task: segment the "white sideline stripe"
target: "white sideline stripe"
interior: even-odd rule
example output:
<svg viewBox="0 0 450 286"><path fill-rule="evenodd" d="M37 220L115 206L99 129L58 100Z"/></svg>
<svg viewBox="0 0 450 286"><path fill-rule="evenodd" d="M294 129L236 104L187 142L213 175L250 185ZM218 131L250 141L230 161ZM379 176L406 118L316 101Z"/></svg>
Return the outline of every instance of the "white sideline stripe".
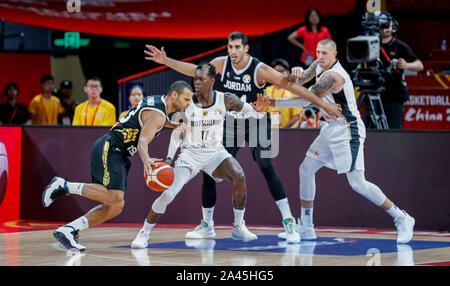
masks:
<svg viewBox="0 0 450 286"><path fill-rule="evenodd" d="M135 232L124 233L110 234L93 235L87 236L83 236L83 239L86 238L106 237L117 236L128 235L133 234L137 234L137 231ZM168 230L158 230L158 233L173 232L180 231L180 229L172 229ZM155 230L157 230L156 228Z"/></svg>
<svg viewBox="0 0 450 286"><path fill-rule="evenodd" d="M316 231L321 232L333 232L344 233L361 232L366 232L369 230L363 229L315 229Z"/></svg>
<svg viewBox="0 0 450 286"><path fill-rule="evenodd" d="M370 230L364 229L327 229L315 228L315 232L331 232L342 233L363 232L367 232ZM27 234L42 232L54 231L57 227L53 229L43 230L34 230L18 232L10 232L0 233L0 237L3 236L17 235L23 236ZM446 232L444 233L434 232L418 231L414 231L414 235L425 236L450 237L450 233ZM275 231L284 230L284 228L280 227L256 227L248 226L247 225L248 229L261 230L271 230ZM88 238L94 237L111 236L118 236L132 234L130 233L123 233L119 234L109 234L89 236L82 236ZM187 229L181 228L167 229L171 227L168 227L164 230L159 230L156 228L159 232L172 232L185 230ZM372 234L397 234L397 231L377 231ZM228 230L232 229L232 226L215 226L216 229L224 229ZM114 226L109 227L102 227L105 228L114 228ZM132 226L128 228L133 228Z"/></svg>
<svg viewBox="0 0 450 286"><path fill-rule="evenodd" d="M131 259L123 258L108 256L98 255L86 253L84 253L84 256L89 256L101 258L105 258L109 259L125 261L136 262L147 262L137 259ZM164 262L158 261L154 261L150 260L150 263L155 263L171 265L179 265L184 266L182 265L191 266L197 266L199 265L192 264L178 263ZM54 242L52 245L53 248L59 251L63 252L67 252L67 249L65 249L61 247L59 242Z"/></svg>

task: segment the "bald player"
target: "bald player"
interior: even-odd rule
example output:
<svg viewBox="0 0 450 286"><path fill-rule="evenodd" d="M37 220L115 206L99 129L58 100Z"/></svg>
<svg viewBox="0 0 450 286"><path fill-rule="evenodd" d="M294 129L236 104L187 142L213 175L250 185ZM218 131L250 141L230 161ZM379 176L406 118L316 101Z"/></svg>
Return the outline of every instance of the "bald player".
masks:
<svg viewBox="0 0 450 286"><path fill-rule="evenodd" d="M316 83L309 89L326 101L338 103L342 108L343 117L333 119L326 111L321 109L328 124L321 127L320 134L311 145L307 152L304 160L299 169L300 182L301 215L298 225L301 240L312 240L316 239L313 222L313 205L316 191L315 184L315 173L324 166L337 170L338 174L345 174L352 189L380 207L393 217L398 232L397 243L408 243L412 238L415 219L399 208L388 199L379 187L370 182L366 181L364 174L364 159L363 148L366 135L366 131L359 112L357 108L353 85L350 77L337 59L336 43L330 39L321 40L316 48L317 59L305 72L300 68L293 69L293 75L301 85L316 77ZM310 103L300 98L290 98L288 99L271 99L269 104L278 107L294 107L305 106Z"/></svg>

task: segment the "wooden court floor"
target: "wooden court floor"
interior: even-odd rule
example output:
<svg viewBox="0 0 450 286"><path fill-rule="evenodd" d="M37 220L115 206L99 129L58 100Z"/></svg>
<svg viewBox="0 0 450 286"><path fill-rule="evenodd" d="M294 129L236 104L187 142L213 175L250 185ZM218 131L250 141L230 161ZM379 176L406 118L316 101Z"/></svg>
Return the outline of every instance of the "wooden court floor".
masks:
<svg viewBox="0 0 450 286"><path fill-rule="evenodd" d="M297 244L287 244L276 236L283 228L277 227L248 226L257 235L259 239L245 243L231 239L231 226L216 226L217 238L201 240L185 240L184 236L194 225L159 225L152 231L149 248L142 250L131 249L130 245L141 225L137 224L120 224L108 223L81 232L79 242L87 248L85 253L66 251L53 237L52 233L59 223L28 221L0 222L0 266L180 266L364 266L368 265L395 266L431 265L450 266L450 232L437 232L415 231L413 239L408 245L396 245L396 234L393 229L385 230L346 228L333 228L321 227L316 229L318 237L317 241L303 241Z"/></svg>

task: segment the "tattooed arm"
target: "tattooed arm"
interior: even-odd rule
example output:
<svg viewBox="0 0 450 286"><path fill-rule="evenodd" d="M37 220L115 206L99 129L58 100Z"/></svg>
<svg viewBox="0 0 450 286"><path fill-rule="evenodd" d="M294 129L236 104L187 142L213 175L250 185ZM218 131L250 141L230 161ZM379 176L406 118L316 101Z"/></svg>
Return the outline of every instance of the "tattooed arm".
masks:
<svg viewBox="0 0 450 286"><path fill-rule="evenodd" d="M259 69L257 75L258 81L264 81L272 83L284 88L293 93L312 103L313 103L322 108L332 117L336 118L342 115L342 109L339 104L325 102L318 96L304 87L296 83L275 70L267 65L263 64Z"/></svg>
<svg viewBox="0 0 450 286"><path fill-rule="evenodd" d="M239 99L235 94L229 93L225 93L224 96L225 105L227 110L231 110L238 111L242 110L243 106L244 106L244 102Z"/></svg>
<svg viewBox="0 0 450 286"><path fill-rule="evenodd" d="M322 97L323 96L329 91L336 90L338 86L339 87L342 86L344 82L343 79L334 72L328 72L324 74L323 74L318 81L312 86L311 86L310 90L315 94Z"/></svg>
<svg viewBox="0 0 450 286"><path fill-rule="evenodd" d="M319 97L323 97L328 91L332 91L337 90L344 84L343 78L334 72L327 72L321 76L317 83L310 87L310 91ZM308 106L311 102L300 97L293 98L273 99L269 99L269 106L273 106L277 107L286 108L303 107Z"/></svg>
<svg viewBox="0 0 450 286"><path fill-rule="evenodd" d="M290 79L295 81L298 84L302 85L308 82L314 78L316 74L316 69L318 65L318 61L316 59L306 70L302 70L304 69L298 67L294 67L290 76Z"/></svg>

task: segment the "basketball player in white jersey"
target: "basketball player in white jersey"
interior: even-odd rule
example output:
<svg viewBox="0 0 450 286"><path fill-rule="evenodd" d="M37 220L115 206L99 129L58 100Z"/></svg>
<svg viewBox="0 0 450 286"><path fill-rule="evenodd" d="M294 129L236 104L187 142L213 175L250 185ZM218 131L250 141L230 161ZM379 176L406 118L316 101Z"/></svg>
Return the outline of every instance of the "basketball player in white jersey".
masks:
<svg viewBox="0 0 450 286"><path fill-rule="evenodd" d="M227 47L228 55L214 58L210 63L214 65L217 71L221 76L221 91L230 92L236 95L243 101L248 103L256 100L258 93L263 92L265 84L268 82L286 89L320 106L326 110L334 117L342 113L339 105L327 102L291 80L271 67L263 63L248 54L249 48L247 35L237 31L229 34ZM282 225L288 234L287 241L293 243L300 241L299 235L295 231L295 220L292 215L287 197L282 183L272 163L271 157L261 155L262 152L270 151L271 147L264 148L258 142L256 146L249 146L254 160L258 165L267 183L270 192L282 216ZM212 178L203 173L202 198L202 206L203 220L199 228L186 234L186 238L208 238L214 231L214 225L213 216L216 198L216 184ZM178 61L168 57L163 48L159 49L151 45L145 45L148 50L143 51L148 55L147 59L167 66L185 75L194 76L196 66L191 63ZM245 121L245 128L238 128L233 132L234 138L225 138L225 147L229 153L236 157L241 142L237 142L238 134L244 134L246 142L250 131L248 121ZM267 134L271 134L270 120L258 120L258 124L265 124ZM256 128L257 138L260 138L259 133L260 128ZM236 114L228 118L236 118L242 114Z"/></svg>
<svg viewBox="0 0 450 286"><path fill-rule="evenodd" d="M223 130L223 121L228 110L233 110L244 113L266 112L268 105L267 100L259 94L256 104L249 104L242 101L233 94L213 91L216 73L213 65L209 63L202 63L197 66L194 78L195 93L190 106L184 113L186 128L181 147L181 152L175 163L174 172L175 176L174 181L170 188L163 192L154 202L143 227L138 233L131 245L132 248L146 248L152 229L159 219L165 212L167 207L186 184L202 170L218 182L226 179L233 183L232 197L234 208L234 219L232 235L232 239L247 241L257 239L256 235L250 232L245 225L244 217L246 197L246 185L244 172L236 159L226 151L222 144ZM170 162L178 149L174 139L181 133L174 133L171 137L168 158Z"/></svg>
<svg viewBox="0 0 450 286"><path fill-rule="evenodd" d="M366 181L364 174L364 157L363 150L366 131L357 108L353 85L350 77L337 59L336 43L330 39L326 39L319 42L316 50L317 59L305 72L298 68L292 71L301 85L316 76L316 83L309 89L314 93L329 102L335 102L341 105L343 116L336 119L331 118L323 109L324 117L328 124L322 127L319 135L311 145L302 164L299 169L300 179L301 216L298 223L299 231L302 240L312 240L317 238L313 226L313 204L315 196L315 173L323 166L337 170L338 174L345 173L351 188L384 210L393 217L398 232L397 243L407 243L412 239L415 220L403 210L401 210L387 198L378 186ZM269 105L281 107L307 106L308 102L299 98L285 99L270 100Z"/></svg>

